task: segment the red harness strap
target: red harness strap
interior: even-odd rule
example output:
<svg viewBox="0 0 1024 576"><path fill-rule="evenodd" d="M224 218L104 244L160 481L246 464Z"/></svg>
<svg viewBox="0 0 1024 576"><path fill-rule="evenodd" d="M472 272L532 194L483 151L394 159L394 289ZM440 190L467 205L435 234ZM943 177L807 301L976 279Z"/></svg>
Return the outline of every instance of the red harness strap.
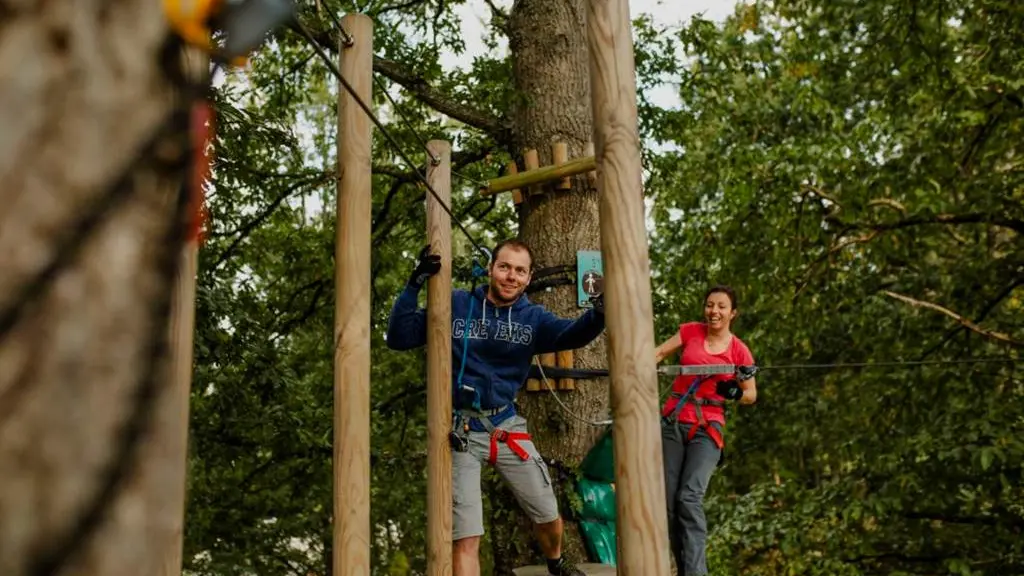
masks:
<svg viewBox="0 0 1024 576"><path fill-rule="evenodd" d="M690 399L689 401L695 404L695 411L698 419L698 423L692 426L689 431L687 437L687 441L692 441L699 427L703 427L708 435L715 443L720 450L724 448L724 440L720 432L708 423L703 414L702 405L711 405L720 406L723 404L719 401L704 399Z"/></svg>
<svg viewBox="0 0 1024 576"><path fill-rule="evenodd" d="M495 429L490 436L490 448L488 461L492 466L496 464L498 453L498 442L504 442L521 460L525 461L529 459L529 454L519 443L520 440L530 440L530 434L523 432L510 432L500 429Z"/></svg>

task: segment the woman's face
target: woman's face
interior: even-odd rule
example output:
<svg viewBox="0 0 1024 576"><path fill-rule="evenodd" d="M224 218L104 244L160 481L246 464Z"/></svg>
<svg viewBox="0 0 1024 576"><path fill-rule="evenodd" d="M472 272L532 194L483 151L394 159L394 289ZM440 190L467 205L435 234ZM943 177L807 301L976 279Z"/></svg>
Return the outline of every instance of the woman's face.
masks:
<svg viewBox="0 0 1024 576"><path fill-rule="evenodd" d="M726 293L720 292L714 292L708 296L705 303L704 312L706 322L709 327L716 330L727 330L736 314L729 297Z"/></svg>

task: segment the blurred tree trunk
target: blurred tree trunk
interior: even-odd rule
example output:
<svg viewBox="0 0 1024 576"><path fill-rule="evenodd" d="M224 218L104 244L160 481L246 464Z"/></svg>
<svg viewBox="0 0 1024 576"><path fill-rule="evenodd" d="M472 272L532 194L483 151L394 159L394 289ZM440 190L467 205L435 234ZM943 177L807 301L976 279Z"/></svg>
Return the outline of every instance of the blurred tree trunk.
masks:
<svg viewBox="0 0 1024 576"><path fill-rule="evenodd" d="M0 2L0 254L0 463L0 574L137 576L161 573L159 563L180 529L181 452L168 447L162 434L181 419L182 395L170 387L167 341L173 283L182 257L187 198L181 185L187 150L188 112L176 102L169 71L180 66L158 4L137 0L28 2Z"/></svg>

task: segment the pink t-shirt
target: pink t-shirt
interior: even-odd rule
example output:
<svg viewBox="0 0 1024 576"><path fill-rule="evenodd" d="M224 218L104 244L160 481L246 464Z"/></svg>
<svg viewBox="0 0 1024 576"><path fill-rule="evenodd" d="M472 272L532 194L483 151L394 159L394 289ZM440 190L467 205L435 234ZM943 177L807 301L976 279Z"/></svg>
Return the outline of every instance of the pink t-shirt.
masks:
<svg viewBox="0 0 1024 576"><path fill-rule="evenodd" d="M679 333L682 344L680 358L680 365L712 365L719 364L750 365L754 364L753 356L746 345L734 335L725 351L719 354L710 354L705 347L705 340L707 333L706 325L699 322L690 322L680 325ZM696 398L703 398L721 401L725 399L715 393L716 382L733 378L731 374L704 375L705 380L700 384L695 394ZM723 407L706 405L701 407L705 420L718 423L724 426L725 420ZM681 395L687 393L697 375L678 375L672 384L672 391ZM680 410L679 421L685 423L697 423L697 419L694 405L690 402ZM679 402L679 398L670 396L662 410L662 416L669 416Z"/></svg>

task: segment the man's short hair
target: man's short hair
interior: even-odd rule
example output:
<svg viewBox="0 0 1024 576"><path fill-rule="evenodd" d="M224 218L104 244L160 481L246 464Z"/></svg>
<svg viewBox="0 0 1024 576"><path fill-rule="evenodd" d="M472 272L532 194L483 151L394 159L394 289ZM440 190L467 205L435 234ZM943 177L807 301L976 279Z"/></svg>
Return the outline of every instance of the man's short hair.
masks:
<svg viewBox="0 0 1024 576"><path fill-rule="evenodd" d="M528 244L518 239L507 239L498 243L492 251L491 264L492 266L495 262L501 250L506 247L525 251L528 255L530 259L530 270L533 271L534 257L532 251Z"/></svg>

